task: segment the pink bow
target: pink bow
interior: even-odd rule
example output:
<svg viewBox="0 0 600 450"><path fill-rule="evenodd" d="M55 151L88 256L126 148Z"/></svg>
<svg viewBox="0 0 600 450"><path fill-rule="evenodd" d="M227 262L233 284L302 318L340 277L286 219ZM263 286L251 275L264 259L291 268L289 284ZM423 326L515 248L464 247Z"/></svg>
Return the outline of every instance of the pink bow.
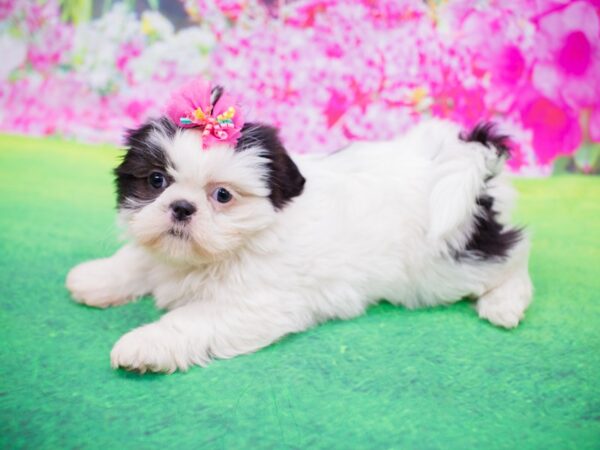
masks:
<svg viewBox="0 0 600 450"><path fill-rule="evenodd" d="M166 114L175 125L184 128L192 128L197 127L202 129L203 145L204 149L217 142L225 142L234 145L239 137L244 121L237 100L232 96L226 94L214 95L211 83L202 79L197 79L186 84L172 95L166 109ZM217 97L212 105L211 97Z"/></svg>

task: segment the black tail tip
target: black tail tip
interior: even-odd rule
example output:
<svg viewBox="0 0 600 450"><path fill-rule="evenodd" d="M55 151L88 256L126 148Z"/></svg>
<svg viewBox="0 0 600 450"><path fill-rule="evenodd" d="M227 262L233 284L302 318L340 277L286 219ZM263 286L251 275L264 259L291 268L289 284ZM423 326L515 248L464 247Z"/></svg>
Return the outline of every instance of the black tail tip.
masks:
<svg viewBox="0 0 600 450"><path fill-rule="evenodd" d="M477 142L489 148L495 149L499 157L504 157L502 156L510 157L511 150L510 147L510 140L509 136L500 134L497 132L497 128L495 124L491 122L483 122L478 124L468 133L461 133L459 137L463 142Z"/></svg>

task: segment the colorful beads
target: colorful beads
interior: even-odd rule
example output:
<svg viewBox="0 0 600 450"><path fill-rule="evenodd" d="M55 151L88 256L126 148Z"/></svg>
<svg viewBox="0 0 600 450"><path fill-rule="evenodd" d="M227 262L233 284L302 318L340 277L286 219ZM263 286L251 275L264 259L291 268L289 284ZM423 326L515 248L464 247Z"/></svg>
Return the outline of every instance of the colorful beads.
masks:
<svg viewBox="0 0 600 450"><path fill-rule="evenodd" d="M179 121L181 125L196 125L203 128L202 133L203 136L207 136L211 135L215 137L219 140L225 140L229 137L229 133L226 131L234 128L233 118L236 112L234 107L230 106L226 111L220 114L215 118L205 113L202 108L198 108L190 113L187 117L181 117Z"/></svg>

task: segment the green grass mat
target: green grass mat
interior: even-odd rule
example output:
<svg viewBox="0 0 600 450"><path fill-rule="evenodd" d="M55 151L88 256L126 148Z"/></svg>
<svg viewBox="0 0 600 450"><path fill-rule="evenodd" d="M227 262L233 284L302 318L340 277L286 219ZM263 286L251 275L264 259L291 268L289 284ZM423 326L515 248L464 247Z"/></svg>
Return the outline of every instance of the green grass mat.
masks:
<svg viewBox="0 0 600 450"><path fill-rule="evenodd" d="M116 309L98 310L74 304L63 286L66 272L78 262L111 254L117 247L111 170L118 157L113 148L3 136L0 145L0 448L90 448L113 449L141 448L248 449L279 448L470 449L537 449L600 448L600 178L570 177L517 181L521 195L518 221L529 224L534 236L531 270L536 290L535 299L522 326L512 332L499 329L477 318L470 304L463 302L450 307L411 311L382 304L356 320L332 322L287 339L257 353L170 375L138 375L109 369L109 351L118 337L134 327L157 319L160 314L148 298Z"/></svg>

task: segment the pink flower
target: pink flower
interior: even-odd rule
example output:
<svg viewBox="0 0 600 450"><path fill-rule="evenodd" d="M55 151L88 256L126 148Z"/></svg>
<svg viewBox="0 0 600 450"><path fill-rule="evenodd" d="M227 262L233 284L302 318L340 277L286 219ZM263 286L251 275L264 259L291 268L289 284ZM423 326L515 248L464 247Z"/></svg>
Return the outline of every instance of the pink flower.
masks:
<svg viewBox="0 0 600 450"><path fill-rule="evenodd" d="M4 20L8 18L13 12L15 8L15 0L0 0L0 20Z"/></svg>
<svg viewBox="0 0 600 450"><path fill-rule="evenodd" d="M286 24L292 26L303 28L313 27L319 15L325 14L329 7L335 6L335 0L310 0L312 1L303 2L294 8L293 13L286 17Z"/></svg>
<svg viewBox="0 0 600 450"><path fill-rule="evenodd" d="M22 1L17 3L14 20L25 35L25 39L28 45L27 58L33 69L42 72L47 72L64 62L72 44L73 29L71 25L65 23L60 20L60 10L57 2L52 0L45 2L30 2Z"/></svg>
<svg viewBox="0 0 600 450"><path fill-rule="evenodd" d="M246 5L246 0L217 0L216 3L218 7L227 18L235 22L240 16L244 9Z"/></svg>
<svg viewBox="0 0 600 450"><path fill-rule="evenodd" d="M228 27L235 24L245 11L251 6L254 12L262 12L266 9L262 2L254 0L183 0L184 5L188 13L193 20L205 22L211 27L216 34L220 36L225 30Z"/></svg>
<svg viewBox="0 0 600 450"><path fill-rule="evenodd" d="M431 107L431 111L435 116L449 119L462 124L467 127L471 127L477 123L491 118L491 114L485 102L485 89L479 84L475 84L471 87L467 88L462 84L453 71L445 69L445 74L441 82L432 84L432 91L433 103Z"/></svg>
<svg viewBox="0 0 600 450"><path fill-rule="evenodd" d="M452 47L446 51L454 50L456 55L455 59L462 69L468 69L456 84L474 89L476 83L482 90L486 109L504 113L510 111L523 90L528 88L531 63L530 49L531 43L528 35L533 29L531 25L523 20L525 11L530 11L532 6L528 0L520 0L503 2L492 8L473 8L473 1L459 1L447 2L442 8L443 14L441 21L451 41Z"/></svg>
<svg viewBox="0 0 600 450"><path fill-rule="evenodd" d="M597 9L585 1L575 1L562 7L556 8L547 14L543 14L538 18L539 28L534 47L537 61L533 70L533 84L541 92L548 97L558 101L563 101L573 108L592 106L600 97L600 22Z"/></svg>
<svg viewBox="0 0 600 450"><path fill-rule="evenodd" d="M145 116L147 111L153 103L147 100L142 100L134 99L127 104L124 112L136 122L140 122Z"/></svg>
<svg viewBox="0 0 600 450"><path fill-rule="evenodd" d="M555 158L560 155L566 155L574 153L581 143L582 135L577 116L574 111L539 95L524 103L520 109L520 114L523 125L533 131L533 143L539 163L543 165L549 164Z"/></svg>
<svg viewBox="0 0 600 450"><path fill-rule="evenodd" d="M129 61L139 56L142 52L142 48L140 44L135 43L131 42L128 42L123 44L120 48L116 58L115 65L120 71L125 72L127 65Z"/></svg>
<svg viewBox="0 0 600 450"><path fill-rule="evenodd" d="M509 44L502 49L497 56L494 66L493 79L510 86L516 85L526 72L526 60L521 50L517 46Z"/></svg>

